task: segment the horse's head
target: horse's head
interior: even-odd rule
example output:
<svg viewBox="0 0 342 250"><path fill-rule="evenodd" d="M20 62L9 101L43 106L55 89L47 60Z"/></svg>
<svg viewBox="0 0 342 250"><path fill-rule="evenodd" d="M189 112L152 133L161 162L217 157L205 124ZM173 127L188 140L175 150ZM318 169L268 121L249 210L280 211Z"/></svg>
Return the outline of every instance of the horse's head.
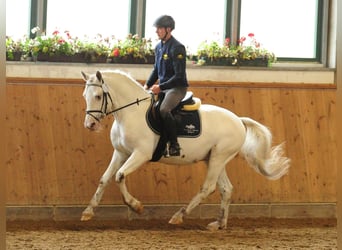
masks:
<svg viewBox="0 0 342 250"><path fill-rule="evenodd" d="M85 127L91 130L98 130L100 127L100 120L106 116L108 103L108 89L103 80L101 72L97 70L96 74L91 75L81 72L84 80L86 81L83 96L86 102L86 114L84 124Z"/></svg>

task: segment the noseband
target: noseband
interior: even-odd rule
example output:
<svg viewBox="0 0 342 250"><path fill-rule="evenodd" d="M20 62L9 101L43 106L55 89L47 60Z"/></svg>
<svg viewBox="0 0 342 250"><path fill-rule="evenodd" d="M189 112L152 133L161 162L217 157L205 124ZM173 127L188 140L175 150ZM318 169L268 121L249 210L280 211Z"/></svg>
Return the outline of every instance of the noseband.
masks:
<svg viewBox="0 0 342 250"><path fill-rule="evenodd" d="M104 82L102 78L102 84L86 84L86 86L93 86L102 88L103 92L101 108L100 110L86 110L86 114L89 115L99 122L100 122L100 119L107 115L114 113L120 110L135 104L138 105L142 101L150 99L152 97L147 97L140 99L137 98L135 101L123 106L113 110L107 112L108 102L108 97L110 101L113 106L113 101L109 92L108 89L104 90L103 87ZM92 113L100 113L101 115L101 117L99 118L95 115Z"/></svg>

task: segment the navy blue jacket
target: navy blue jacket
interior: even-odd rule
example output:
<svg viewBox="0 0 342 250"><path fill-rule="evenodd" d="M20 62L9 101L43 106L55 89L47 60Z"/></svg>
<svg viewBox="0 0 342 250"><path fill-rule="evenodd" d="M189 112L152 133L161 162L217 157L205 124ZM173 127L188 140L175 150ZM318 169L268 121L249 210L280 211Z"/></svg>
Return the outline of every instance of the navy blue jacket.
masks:
<svg viewBox="0 0 342 250"><path fill-rule="evenodd" d="M166 43L162 42L158 43L155 49L155 62L153 70L149 78L146 83L147 86L150 87L159 79L159 85L161 90L164 90L176 87L189 87L186 75L186 51L184 46L172 36Z"/></svg>

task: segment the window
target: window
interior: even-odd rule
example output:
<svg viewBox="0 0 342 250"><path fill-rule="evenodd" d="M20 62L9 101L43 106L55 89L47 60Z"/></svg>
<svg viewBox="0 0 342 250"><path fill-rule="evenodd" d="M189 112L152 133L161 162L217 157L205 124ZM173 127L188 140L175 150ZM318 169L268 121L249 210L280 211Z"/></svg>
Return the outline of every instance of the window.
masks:
<svg viewBox="0 0 342 250"><path fill-rule="evenodd" d="M125 38L129 32L128 21L129 23L129 0L111 1L113 0L84 0L80 1L66 0L48 0L47 9L47 16L46 33L50 34L57 30L61 32L68 31L74 36L78 36L82 37L86 35L89 37L93 37L99 34L105 37L114 35L118 38Z"/></svg>
<svg viewBox="0 0 342 250"><path fill-rule="evenodd" d="M30 0L7 0L6 3L6 34L7 36L11 36L16 38L20 38L25 35L28 35L29 31L30 8ZM20 8L17 7L20 6Z"/></svg>
<svg viewBox="0 0 342 250"><path fill-rule="evenodd" d="M200 43L206 40L216 40L222 42L224 36L225 8L224 10L225 0L215 0L215 4L209 1L197 0L174 0L170 2L169 0L147 0L146 5L145 37L148 38L157 39L157 38L153 24L156 18L165 14L172 16L175 20L175 29L173 32L174 37L186 46L188 53L196 53L198 47Z"/></svg>
<svg viewBox="0 0 342 250"><path fill-rule="evenodd" d="M254 33L256 39L261 42L264 47L275 53L277 57L294 58L316 58L316 53L318 44L316 43L319 35L317 31L318 9L318 0L247 0L241 0L241 6L240 29L240 36L246 36L250 33Z"/></svg>
<svg viewBox="0 0 342 250"><path fill-rule="evenodd" d="M221 44L226 37L230 37L232 41L236 41L239 37L254 33L256 39L264 48L275 53L279 60L300 60L324 62L328 49L328 35L329 5L330 1L320 0L219 0L212 1L206 0L139 0L84 0L80 1L64 0L47 0L47 10L40 8L37 13L29 11L32 4L43 1L33 0L6 0L6 35L17 37L29 34L32 24L29 23L35 16L30 17L30 13L43 17L43 27L46 27L46 33L50 34L56 30L62 32L68 30L72 36L85 36L92 37L100 34L105 37L113 35L117 38L124 38L130 32L149 38L156 44L157 40L153 23L158 16L165 14L171 15L175 19L176 25L173 35L187 47L187 53L196 54L198 46L204 41L217 41Z"/></svg>

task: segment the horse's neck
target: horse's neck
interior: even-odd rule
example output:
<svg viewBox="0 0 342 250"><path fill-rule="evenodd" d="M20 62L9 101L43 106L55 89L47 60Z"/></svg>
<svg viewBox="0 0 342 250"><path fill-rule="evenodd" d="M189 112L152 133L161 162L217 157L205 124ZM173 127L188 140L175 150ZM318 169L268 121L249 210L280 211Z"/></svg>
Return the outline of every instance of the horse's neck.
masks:
<svg viewBox="0 0 342 250"><path fill-rule="evenodd" d="M145 100L140 102L140 100L147 98L151 95L143 89L138 83L126 76L118 75L119 76L110 79L107 84L109 89L110 94L114 105L113 109L118 109L135 102L139 103L134 104L130 107L124 108L120 110L120 113L131 112L135 110L138 105L144 107L149 105L149 101Z"/></svg>

